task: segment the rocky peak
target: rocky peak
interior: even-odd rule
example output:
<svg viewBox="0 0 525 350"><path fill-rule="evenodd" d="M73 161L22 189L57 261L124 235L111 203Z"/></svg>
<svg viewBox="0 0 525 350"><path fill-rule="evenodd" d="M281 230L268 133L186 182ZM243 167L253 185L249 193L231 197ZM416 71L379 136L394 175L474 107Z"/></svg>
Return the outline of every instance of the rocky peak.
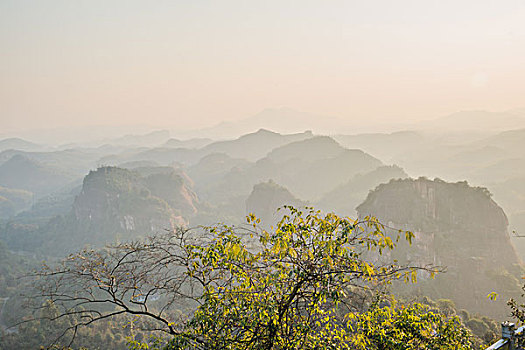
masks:
<svg viewBox="0 0 525 350"><path fill-rule="evenodd" d="M411 246L401 244L392 253L398 260L418 265L432 264L446 267L447 272L439 275L436 279L418 283L418 288L434 298L449 298L454 300L458 306L497 317L503 317L501 313L506 310L505 300L520 295L521 276L523 268L511 242L507 229L508 225L507 217L501 207L493 201L488 190L480 187L471 187L466 182L448 183L439 179L431 180L424 178L395 180L378 186L357 209L360 218L371 214L390 227L414 232L415 238ZM498 292L502 301L492 302L485 297L492 292Z"/></svg>

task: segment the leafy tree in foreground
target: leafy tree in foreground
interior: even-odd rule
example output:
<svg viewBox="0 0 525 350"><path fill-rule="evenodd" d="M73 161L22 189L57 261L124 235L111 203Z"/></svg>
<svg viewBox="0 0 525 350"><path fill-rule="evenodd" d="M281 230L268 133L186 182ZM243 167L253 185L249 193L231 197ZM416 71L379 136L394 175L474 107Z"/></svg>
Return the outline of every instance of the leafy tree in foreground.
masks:
<svg viewBox="0 0 525 350"><path fill-rule="evenodd" d="M73 323L64 331L62 338L73 339L79 327L102 320L128 314L137 317L136 328L164 334L166 349L352 349L361 335L381 343L373 332L364 331L357 313L366 309L367 297L393 280L415 281L419 268L435 273L432 267L400 266L393 262L384 262L383 252L394 248L399 239L412 240L413 233L400 231L397 237L386 236L382 225L372 218L356 221L308 209L304 212L286 206L288 212L272 231L259 229L259 220L252 215L248 217L248 226L241 228L222 225L200 229L181 229L130 243L120 244L102 251L87 250L71 256L57 269L46 268L40 274L41 296L51 301L60 311L53 319L67 318ZM413 314L424 314L412 326L421 328L425 336L420 345L437 337L443 341L466 335L457 333L454 322L444 326L429 312L416 308L404 317L409 325ZM401 343L394 347L376 347L380 349L415 349L421 347L404 347ZM367 315L378 317L381 309L372 309ZM132 342L132 347L141 348L140 342ZM405 313L389 315L397 319Z"/></svg>
<svg viewBox="0 0 525 350"><path fill-rule="evenodd" d="M516 319L518 325L525 325L525 303L522 301L520 304L516 299L511 298L507 303L511 310L511 316ZM518 337L516 346L521 348L525 346L525 337ZM522 298L525 297L525 285L522 286L523 293L521 296Z"/></svg>
<svg viewBox="0 0 525 350"><path fill-rule="evenodd" d="M417 303L406 306L402 305L397 306L395 302L393 306L379 306L379 303L374 303L368 311L363 313L351 313L347 315L352 335L351 345L353 349L374 350L394 350L398 349L415 350L419 349L434 350L474 349L471 333L461 325L461 321L457 316L451 317L430 310L429 306Z"/></svg>

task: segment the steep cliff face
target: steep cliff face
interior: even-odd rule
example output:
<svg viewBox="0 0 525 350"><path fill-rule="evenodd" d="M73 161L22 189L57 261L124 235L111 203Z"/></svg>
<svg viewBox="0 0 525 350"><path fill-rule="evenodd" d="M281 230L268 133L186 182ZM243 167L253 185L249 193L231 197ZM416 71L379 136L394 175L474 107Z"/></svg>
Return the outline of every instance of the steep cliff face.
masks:
<svg viewBox="0 0 525 350"><path fill-rule="evenodd" d="M180 213L187 218L197 213L197 207L198 199L196 195L189 186L191 180L184 174L173 171L168 173L164 173L152 174L144 178L143 183L151 193L151 195L160 198L167 202L170 207L181 212Z"/></svg>
<svg viewBox="0 0 525 350"><path fill-rule="evenodd" d="M198 200L191 188L191 181L181 170L168 167L160 167L142 168L136 171L115 167L102 167L89 173L84 179L81 189L70 206L66 214L43 218L37 221L28 221L32 225L24 224L24 218L10 222L0 234L0 239L4 240L11 249L46 252L46 254L59 255L79 249L86 245L97 247L120 240L124 241L142 236L150 235L179 226L187 225L189 221L197 212Z"/></svg>
<svg viewBox="0 0 525 350"><path fill-rule="evenodd" d="M451 298L461 307L498 316L507 311L504 303L487 301L486 295L493 291L500 293L500 300L506 301L507 297L520 295L521 262L512 245L507 231L508 221L504 211L493 201L487 189L470 187L466 182L447 183L438 179L432 181L424 178L416 179L393 180L386 184L378 186L357 209L360 217L372 215L388 226L413 231L416 237L412 246L402 245L391 255L401 261L422 264L433 264L447 267L447 272L432 280L423 281L418 287L422 292L438 298Z"/></svg>
<svg viewBox="0 0 525 350"><path fill-rule="evenodd" d="M137 173L124 169L113 167L105 167L89 173L84 180L82 191L76 199L73 206L73 210L76 220L80 223L87 224L103 232L114 231L124 232L149 233L187 223L184 218L196 212L195 204L197 200L195 194L186 186L182 177L174 173L164 173L152 174L144 178Z"/></svg>

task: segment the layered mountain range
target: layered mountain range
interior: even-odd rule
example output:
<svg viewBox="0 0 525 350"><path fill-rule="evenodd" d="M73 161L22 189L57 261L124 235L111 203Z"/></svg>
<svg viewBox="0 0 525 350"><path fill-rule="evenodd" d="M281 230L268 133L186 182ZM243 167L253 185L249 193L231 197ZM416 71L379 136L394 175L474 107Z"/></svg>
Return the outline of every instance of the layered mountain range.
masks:
<svg viewBox="0 0 525 350"><path fill-rule="evenodd" d="M521 147L523 129L490 135L468 134L461 138L453 134L429 134L419 131L377 134L322 136L308 131L291 134L281 134L263 129L229 140L191 139L187 140L169 139L167 133L127 136L109 144L91 147L35 151L28 143L23 150L10 149L0 153L0 238L12 252L42 256L62 256L85 246L96 247L153 234L181 225L191 227L222 222L239 225L250 212L260 216L267 227L274 225L282 213L276 210L284 205L302 206L306 205L352 217L373 214L389 226L415 231L416 239L412 246L399 245L395 258L408 262L446 266L448 272L438 276L434 283L423 274L415 289L401 288L404 292L441 298L451 298L461 307L498 316L504 305L489 302L485 295L494 291L501 294L501 300L519 294L521 262L512 245L521 243L510 238L509 231L525 226L523 174ZM434 172L449 181L459 177L482 187L471 187L465 182L449 182L442 180L410 179L410 175Z"/></svg>

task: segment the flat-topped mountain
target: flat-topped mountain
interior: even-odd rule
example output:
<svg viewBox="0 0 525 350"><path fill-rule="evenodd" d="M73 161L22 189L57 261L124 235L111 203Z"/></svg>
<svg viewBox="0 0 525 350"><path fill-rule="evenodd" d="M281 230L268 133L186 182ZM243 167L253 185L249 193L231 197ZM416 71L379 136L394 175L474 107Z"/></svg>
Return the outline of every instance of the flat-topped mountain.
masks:
<svg viewBox="0 0 525 350"><path fill-rule="evenodd" d="M425 294L437 298L449 298L454 300L458 306L496 315L506 309L503 303L491 303L485 296L492 292L498 292L502 301L520 294L521 261L516 254L508 233L508 220L503 210L492 200L489 192L483 188L469 186L466 182L448 183L438 179L432 181L425 178L413 179L393 180L377 187L357 209L360 217L372 215L378 218L381 222L397 229L412 230L415 234L415 241L411 247L404 247L394 252L399 260L420 264L434 264L447 267L448 271L434 280L426 281L418 287L426 290Z"/></svg>
<svg viewBox="0 0 525 350"><path fill-rule="evenodd" d="M75 217L79 222L90 222L99 227L104 231L110 227L124 231L141 232L145 233L157 230L169 229L176 225L184 224L183 213L189 215L195 213L196 196L185 184L184 178L173 171L169 173L162 172L142 177L139 173L115 167L104 167L91 172L85 177L81 193L77 197L73 206Z"/></svg>
<svg viewBox="0 0 525 350"><path fill-rule="evenodd" d="M84 179L81 191L76 197L68 214L56 216L43 222L28 222L25 217L16 218L7 224L0 238L4 240L12 250L44 251L48 254L60 254L77 249L85 245L99 246L119 240L125 240L157 233L178 226L187 224L190 217L197 212L198 200L184 174L173 168L169 171L162 167L141 172L114 167L102 167L89 173Z"/></svg>

